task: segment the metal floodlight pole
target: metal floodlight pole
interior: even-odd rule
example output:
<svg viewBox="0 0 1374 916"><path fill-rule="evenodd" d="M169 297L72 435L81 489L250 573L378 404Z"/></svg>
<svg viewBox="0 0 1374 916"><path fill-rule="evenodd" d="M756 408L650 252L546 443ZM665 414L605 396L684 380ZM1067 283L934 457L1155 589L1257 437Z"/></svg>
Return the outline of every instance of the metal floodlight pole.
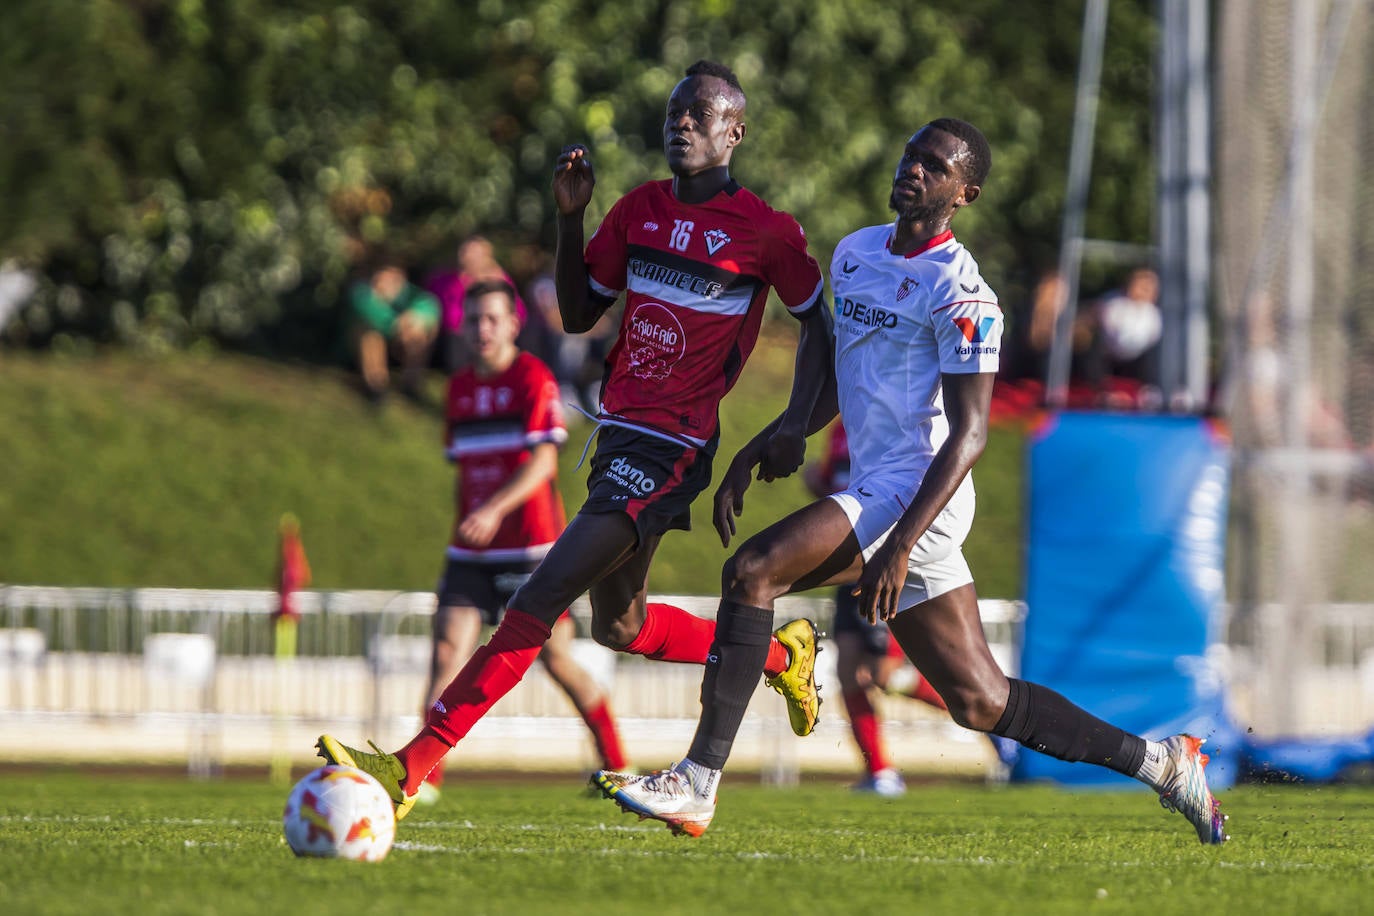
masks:
<svg viewBox="0 0 1374 916"><path fill-rule="evenodd" d="M1185 293L1187 322L1184 385L1192 405L1200 409L1209 398L1211 334L1208 319L1213 255L1211 233L1211 167L1213 151L1211 133L1212 114L1210 72L1209 3L1185 3L1186 23L1184 109L1186 147L1183 152L1185 178L1183 204L1189 244L1184 261Z"/></svg>
<svg viewBox="0 0 1374 916"><path fill-rule="evenodd" d="M1160 305L1163 321L1158 382L1167 403L1177 408L1197 408L1207 403L1209 334L1208 299L1210 280L1210 91L1208 73L1208 4L1185 0L1159 0L1160 37L1157 60L1156 120L1157 214L1155 233L1159 255Z"/></svg>
<svg viewBox="0 0 1374 916"><path fill-rule="evenodd" d="M1108 0L1088 0L1085 10L1071 149L1060 243L1059 272L1065 284L1065 300L1056 321L1049 362L1047 384L1047 403L1053 407L1063 407L1066 402L1073 347L1073 327L1076 321L1079 274L1082 259L1084 219L1089 185L1108 5Z"/></svg>

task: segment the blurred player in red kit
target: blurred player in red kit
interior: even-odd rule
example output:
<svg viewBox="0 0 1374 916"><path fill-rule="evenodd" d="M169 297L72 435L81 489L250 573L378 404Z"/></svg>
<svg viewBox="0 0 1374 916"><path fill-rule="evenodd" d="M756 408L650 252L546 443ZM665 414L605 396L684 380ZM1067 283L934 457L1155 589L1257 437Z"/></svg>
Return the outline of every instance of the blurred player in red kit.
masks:
<svg viewBox="0 0 1374 916"><path fill-rule="evenodd" d="M430 709L476 647L483 624L499 625L508 598L524 583L565 527L564 510L556 485L558 447L567 439L556 379L547 365L515 345L520 328L514 289L501 279L475 282L466 289L462 325L471 365L452 375L448 389L444 438L447 457L456 464L455 519L443 574L438 585L426 710ZM574 623L566 612L558 618L538 658L556 683L566 692L590 730L602 760L628 765L604 691L571 654ZM426 797L433 799L442 780L442 768L436 765L426 781Z"/></svg>

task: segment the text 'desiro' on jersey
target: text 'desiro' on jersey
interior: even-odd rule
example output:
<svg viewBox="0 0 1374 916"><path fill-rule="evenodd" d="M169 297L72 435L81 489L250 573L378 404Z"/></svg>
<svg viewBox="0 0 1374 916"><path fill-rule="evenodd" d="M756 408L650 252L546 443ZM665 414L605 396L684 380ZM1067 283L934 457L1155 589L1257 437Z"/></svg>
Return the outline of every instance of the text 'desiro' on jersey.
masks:
<svg viewBox="0 0 1374 916"><path fill-rule="evenodd" d="M561 445L568 438L559 400L559 388L553 373L535 356L522 352L507 370L489 378L479 378L473 368L456 373L449 382L446 413L447 453L458 467L457 517L448 553L451 559L494 562L506 562L541 558L565 526L564 510L554 479L542 484L528 500L507 515L490 543L479 549L460 544L456 536L459 521L491 498L531 456L534 446L547 442Z"/></svg>
<svg viewBox="0 0 1374 916"><path fill-rule="evenodd" d="M608 357L601 405L601 422L632 426L702 446L715 442L719 403L735 382L756 342L771 286L792 315L799 318L821 304L822 278L816 261L808 254L804 232L790 215L773 209L754 194L734 183L703 204L685 204L674 197L670 180L642 184L616 202L587 245L585 256L592 287L598 294L614 298L626 292L625 310L617 341Z"/></svg>
<svg viewBox="0 0 1374 916"><path fill-rule="evenodd" d="M981 276L975 260L949 231L934 238L922 250L903 257L890 252L891 224L860 229L840 242L833 255L831 277L835 298L836 370L841 415L848 434L853 481L875 473L918 483L949 432L941 396L941 374L996 373L1004 323L996 295Z"/></svg>

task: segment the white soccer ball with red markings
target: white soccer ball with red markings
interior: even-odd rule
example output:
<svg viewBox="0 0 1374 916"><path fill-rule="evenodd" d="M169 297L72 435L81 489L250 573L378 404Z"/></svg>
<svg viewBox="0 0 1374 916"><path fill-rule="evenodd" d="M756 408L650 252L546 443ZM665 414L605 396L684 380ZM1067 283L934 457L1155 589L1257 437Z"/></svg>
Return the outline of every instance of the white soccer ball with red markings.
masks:
<svg viewBox="0 0 1374 916"><path fill-rule="evenodd" d="M315 770L299 781L292 789L283 812L283 824L286 841L297 856L346 859L358 861L381 861L391 849L395 833L394 807L385 789L370 775L352 767L329 765Z"/></svg>

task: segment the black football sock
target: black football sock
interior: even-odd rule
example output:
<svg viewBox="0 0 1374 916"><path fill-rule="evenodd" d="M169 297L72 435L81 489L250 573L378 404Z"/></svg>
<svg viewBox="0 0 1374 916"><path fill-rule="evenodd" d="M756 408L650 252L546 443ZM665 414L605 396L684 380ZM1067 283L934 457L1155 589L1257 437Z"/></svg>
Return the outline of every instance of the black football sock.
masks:
<svg viewBox="0 0 1374 916"><path fill-rule="evenodd" d="M1146 741L1091 715L1056 692L1037 684L1009 678L1010 690L1006 709L991 733L1015 740L1027 747L1065 761L1093 763L1133 777L1144 760Z"/></svg>
<svg viewBox="0 0 1374 916"><path fill-rule="evenodd" d="M691 761L718 770L723 768L749 703L764 669L772 633L773 611L722 598L717 617L715 635L707 658L701 693L702 714L688 756Z"/></svg>

